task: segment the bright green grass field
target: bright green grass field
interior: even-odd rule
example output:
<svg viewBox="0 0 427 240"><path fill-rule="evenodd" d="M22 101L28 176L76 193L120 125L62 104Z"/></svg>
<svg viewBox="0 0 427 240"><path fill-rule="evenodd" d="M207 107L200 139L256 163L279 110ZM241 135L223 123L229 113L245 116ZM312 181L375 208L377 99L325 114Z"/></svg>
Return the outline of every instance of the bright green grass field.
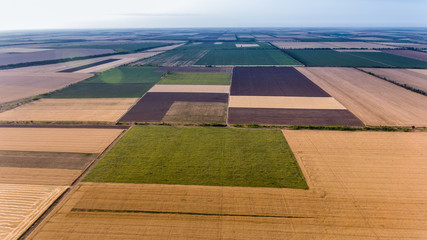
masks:
<svg viewBox="0 0 427 240"><path fill-rule="evenodd" d="M92 182L173 184L192 185L232 186L291 188L308 188L306 183L293 154L283 135L280 130L190 127L141 126L131 128L123 137L108 153L88 174L83 181Z"/></svg>
<svg viewBox="0 0 427 240"><path fill-rule="evenodd" d="M43 97L50 98L107 98L140 97L162 78L163 72L154 72L158 68L148 67L119 67L103 72L83 81L46 95Z"/></svg>
<svg viewBox="0 0 427 240"><path fill-rule="evenodd" d="M193 72L189 73L179 72L175 72L168 74L168 76L160 81L159 84L168 84L189 85L230 85L231 75L230 73L203 73Z"/></svg>

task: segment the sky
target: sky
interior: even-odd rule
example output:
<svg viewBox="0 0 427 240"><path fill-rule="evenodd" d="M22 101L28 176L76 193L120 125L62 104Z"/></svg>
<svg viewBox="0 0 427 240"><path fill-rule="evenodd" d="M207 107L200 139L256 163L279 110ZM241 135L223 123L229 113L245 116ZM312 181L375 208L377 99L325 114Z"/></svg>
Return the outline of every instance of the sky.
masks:
<svg viewBox="0 0 427 240"><path fill-rule="evenodd" d="M199 27L427 27L427 0L260 0L118 0L3 0L0 4L0 30L73 29L118 28L176 28Z"/></svg>

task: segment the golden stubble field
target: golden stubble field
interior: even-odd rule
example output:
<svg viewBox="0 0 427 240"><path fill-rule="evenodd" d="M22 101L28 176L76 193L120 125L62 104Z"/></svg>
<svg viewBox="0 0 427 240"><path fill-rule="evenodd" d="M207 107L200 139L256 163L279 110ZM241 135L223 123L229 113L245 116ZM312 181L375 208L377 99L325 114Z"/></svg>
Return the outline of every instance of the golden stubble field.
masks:
<svg viewBox="0 0 427 240"><path fill-rule="evenodd" d="M95 153L100 153L114 141L123 131L122 129L101 129L79 128L0 128L0 150L15 151L34 151L57 152Z"/></svg>
<svg viewBox="0 0 427 240"><path fill-rule="evenodd" d="M85 122L90 121L111 122L115 122L139 99L135 98L83 98L61 99L42 99L31 102L11 110L1 113L0 114L0 121L80 121Z"/></svg>
<svg viewBox="0 0 427 240"><path fill-rule="evenodd" d="M86 73L31 73L7 71L0 71L0 103L2 103L30 97L46 93L63 88L69 85L91 77L94 74Z"/></svg>
<svg viewBox="0 0 427 240"><path fill-rule="evenodd" d="M386 79L391 80L397 82L401 84L405 84L414 88L422 90L427 92L427 70L421 71L417 69L397 69L375 68L361 68L365 71L373 73L378 76L388 78Z"/></svg>
<svg viewBox="0 0 427 240"><path fill-rule="evenodd" d="M34 223L49 206L65 191L67 187L59 186L32 185L20 184L0 184L0 239L7 240L18 239L23 232Z"/></svg>
<svg viewBox="0 0 427 240"><path fill-rule="evenodd" d="M317 67L298 67L297 69L324 90L336 99L349 110L367 125L376 126L413 126L422 127L427 126L427 116L426 112L427 106L427 98L421 94L415 93L393 84L355 69L351 68Z"/></svg>
<svg viewBox="0 0 427 240"><path fill-rule="evenodd" d="M299 97L265 96L230 96L229 101L229 107L244 108L275 108L298 109L338 109L345 110L346 108L336 100L332 97Z"/></svg>
<svg viewBox="0 0 427 240"><path fill-rule="evenodd" d="M427 204L427 195L425 170L427 166L425 148L427 132L369 132L299 131L284 130L284 133L302 169L310 187L309 190L258 188L164 185L148 184L81 183L28 239L115 239L119 238L132 239L424 239L427 235L427 214L424 209Z"/></svg>

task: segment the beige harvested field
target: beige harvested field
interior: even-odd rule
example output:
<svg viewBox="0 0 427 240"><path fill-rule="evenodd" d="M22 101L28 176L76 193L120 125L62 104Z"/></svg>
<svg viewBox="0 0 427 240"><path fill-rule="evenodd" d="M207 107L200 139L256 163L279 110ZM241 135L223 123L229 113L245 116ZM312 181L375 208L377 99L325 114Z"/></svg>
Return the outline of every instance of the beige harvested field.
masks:
<svg viewBox="0 0 427 240"><path fill-rule="evenodd" d="M362 70L373 73L378 76L388 78L386 79L391 80L397 82L401 84L405 84L414 88L422 90L427 92L427 69L422 69L425 73L424 75L421 71L406 69L396 69L376 68L362 68Z"/></svg>
<svg viewBox="0 0 427 240"><path fill-rule="evenodd" d="M236 44L235 43L236 47L240 48L241 47L245 48L246 47L259 47L259 45L257 44Z"/></svg>
<svg viewBox="0 0 427 240"><path fill-rule="evenodd" d="M187 93L229 93L230 91L230 86L228 85L173 85L159 84L154 86L148 91L151 92L173 92L180 93L178 92Z"/></svg>
<svg viewBox="0 0 427 240"><path fill-rule="evenodd" d="M272 44L280 48L285 49L302 49L309 48L307 49L314 48L322 48L341 49L339 48L347 49L345 48L350 49L354 48L355 49L359 48L372 49L386 49L384 48L392 49L397 47L392 46L384 45L376 43L360 42L283 42L277 41L279 42L272 42Z"/></svg>
<svg viewBox="0 0 427 240"><path fill-rule="evenodd" d="M51 50L53 49L34 48L28 48L10 47L1 47L0 49L0 53L26 53L35 52Z"/></svg>
<svg viewBox="0 0 427 240"><path fill-rule="evenodd" d="M421 94L415 93L381 79L352 68L302 68L298 67L297 69L311 80L341 103L367 125L378 126L427 126L427 116L426 112L427 106L427 98Z"/></svg>
<svg viewBox="0 0 427 240"><path fill-rule="evenodd" d="M69 85L83 80L93 76L92 74L80 73L25 73L5 71L0 71L0 103L2 103L30 97L60 89Z"/></svg>
<svg viewBox="0 0 427 240"><path fill-rule="evenodd" d="M425 209L427 202L427 176L424 172L427 168L425 145L427 141L427 132L365 132L284 130L284 134L300 165L309 185L309 190L262 188L193 186L143 184L82 183L77 188L36 231L30 239L81 239L90 237L92 239L113 239L118 237L130 239L310 239L424 239L427 235L427 213Z"/></svg>
<svg viewBox="0 0 427 240"><path fill-rule="evenodd" d="M0 113L0 121L90 121L113 122L117 121L138 99L136 98L92 98L88 99L82 98L80 99L43 99L37 100L8 111Z"/></svg>
<svg viewBox="0 0 427 240"><path fill-rule="evenodd" d="M242 108L276 108L299 109L346 109L345 107L332 97L292 97L270 96L230 96L229 101L229 107Z"/></svg>
<svg viewBox="0 0 427 240"><path fill-rule="evenodd" d="M382 42L378 42L378 44L387 45L387 46L404 47L408 47L412 48L423 49L427 48L427 44L408 43L398 43Z"/></svg>
<svg viewBox="0 0 427 240"><path fill-rule="evenodd" d="M4 167L0 167L0 184L26 184L49 185L64 186L72 184L75 179L81 174L81 170L56 169L38 168L24 168Z"/></svg>
<svg viewBox="0 0 427 240"><path fill-rule="evenodd" d="M147 50L144 52L162 52L172 50L185 44L183 43L179 44L171 45L170 46L160 47L152 49Z"/></svg>
<svg viewBox="0 0 427 240"><path fill-rule="evenodd" d="M7 240L18 239L42 214L66 189L66 187L54 186L25 185L17 184L0 184L0 239Z"/></svg>
<svg viewBox="0 0 427 240"><path fill-rule="evenodd" d="M161 121L165 122L186 123L226 123L227 103L211 102L191 102L177 101L172 104L170 108Z"/></svg>
<svg viewBox="0 0 427 240"><path fill-rule="evenodd" d="M57 152L97 153L101 153L106 148L124 131L120 129L100 129L78 128L0 128L0 150L17 151L34 151Z"/></svg>
<svg viewBox="0 0 427 240"><path fill-rule="evenodd" d="M366 49L338 49L334 51L343 52L382 52L378 50Z"/></svg>
<svg viewBox="0 0 427 240"><path fill-rule="evenodd" d="M418 73L422 74L427 76L427 69L408 69L408 70Z"/></svg>

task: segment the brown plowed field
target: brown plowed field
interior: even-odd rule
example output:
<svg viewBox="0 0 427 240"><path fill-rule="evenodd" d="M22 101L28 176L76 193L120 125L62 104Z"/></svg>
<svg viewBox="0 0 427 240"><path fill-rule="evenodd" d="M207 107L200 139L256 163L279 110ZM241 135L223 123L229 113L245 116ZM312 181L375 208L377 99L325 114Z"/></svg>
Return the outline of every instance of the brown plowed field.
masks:
<svg viewBox="0 0 427 240"><path fill-rule="evenodd" d="M427 61L427 53L425 52L409 50L382 50L382 52L384 52L400 56L416 59L423 61Z"/></svg>
<svg viewBox="0 0 427 240"><path fill-rule="evenodd" d="M234 108L230 107L228 111L228 122L231 124L255 124L278 125L303 125L326 126L364 126L364 124L355 116L347 110L336 110L314 109L284 109L250 108Z"/></svg>
<svg viewBox="0 0 427 240"><path fill-rule="evenodd" d="M166 71L175 72L217 72L232 73L233 68L231 67L160 67L155 71L158 72L168 72Z"/></svg>
<svg viewBox="0 0 427 240"><path fill-rule="evenodd" d="M230 91L230 86L228 85L175 85L157 84L152 87L148 92L166 92L187 93L227 93L227 95Z"/></svg>
<svg viewBox="0 0 427 240"><path fill-rule="evenodd" d="M209 102L186 102L178 101L173 103L163 118L162 122L188 123L226 123L227 108L227 103Z"/></svg>
<svg viewBox="0 0 427 240"><path fill-rule="evenodd" d="M316 97L329 97L329 95L306 77L293 68L289 67L236 67L233 71L231 90L230 89L231 95L256 96L293 96Z"/></svg>
<svg viewBox="0 0 427 240"><path fill-rule="evenodd" d="M113 122L117 121L137 100L137 98L92 98L88 99L84 98L62 99L52 99L46 98L35 101L29 103L8 111L0 113L0 121L90 121Z"/></svg>
<svg viewBox="0 0 427 240"><path fill-rule="evenodd" d="M20 184L0 184L0 239L7 240L18 239L41 215L61 194L65 191L66 187L56 186L23 185Z"/></svg>
<svg viewBox="0 0 427 240"><path fill-rule="evenodd" d="M103 129L59 128L0 128L0 150L15 151L69 152L84 153L101 153L107 147L124 131L120 129Z"/></svg>
<svg viewBox="0 0 427 240"><path fill-rule="evenodd" d="M304 74L336 99L367 125L381 126L427 126L427 116L426 112L427 106L427 98L423 95L412 92L388 82L355 69L351 68L297 68L300 72Z"/></svg>
<svg viewBox="0 0 427 240"><path fill-rule="evenodd" d="M42 168L22 168L4 167L0 167L0 183L11 184L26 184L49 185L64 186L72 184L75 179L81 174L81 170L54 169Z"/></svg>
<svg viewBox="0 0 427 240"><path fill-rule="evenodd" d="M170 108L173 103L177 101L186 102L217 102L224 103L228 102L228 94L212 93L148 93L143 97L118 121L123 122L160 122Z"/></svg>
<svg viewBox="0 0 427 240"><path fill-rule="evenodd" d="M427 215L425 208L427 201L426 175L424 171L427 167L425 147L427 132L365 132L284 130L284 134L294 153L309 185L310 190L263 188L190 186L143 184L82 183L35 232L30 239L86 238L97 239L111 239L115 237L143 239L321 239L424 239L427 234Z"/></svg>
<svg viewBox="0 0 427 240"><path fill-rule="evenodd" d="M82 73L27 73L4 71L0 71L0 103L7 102L30 97L60 89L69 85L83 80L93 76L92 74Z"/></svg>
<svg viewBox="0 0 427 240"><path fill-rule="evenodd" d="M405 84L414 88L422 90L426 92L427 92L427 74L423 74L418 72L413 71L406 69L396 69L376 68L361 68L365 71L373 73L378 76L388 78L386 79L391 80L397 82L401 84ZM427 69L426 72L427 73Z"/></svg>
<svg viewBox="0 0 427 240"><path fill-rule="evenodd" d="M67 153L45 152L33 152L11 151L0 151L0 167L28 168L47 168L66 169L83 170L90 162L96 158L96 154L78 153Z"/></svg>
<svg viewBox="0 0 427 240"><path fill-rule="evenodd" d="M332 97L290 97L268 96L230 96L229 101L229 107L240 108L266 108L299 109L339 109L343 110L347 109Z"/></svg>

